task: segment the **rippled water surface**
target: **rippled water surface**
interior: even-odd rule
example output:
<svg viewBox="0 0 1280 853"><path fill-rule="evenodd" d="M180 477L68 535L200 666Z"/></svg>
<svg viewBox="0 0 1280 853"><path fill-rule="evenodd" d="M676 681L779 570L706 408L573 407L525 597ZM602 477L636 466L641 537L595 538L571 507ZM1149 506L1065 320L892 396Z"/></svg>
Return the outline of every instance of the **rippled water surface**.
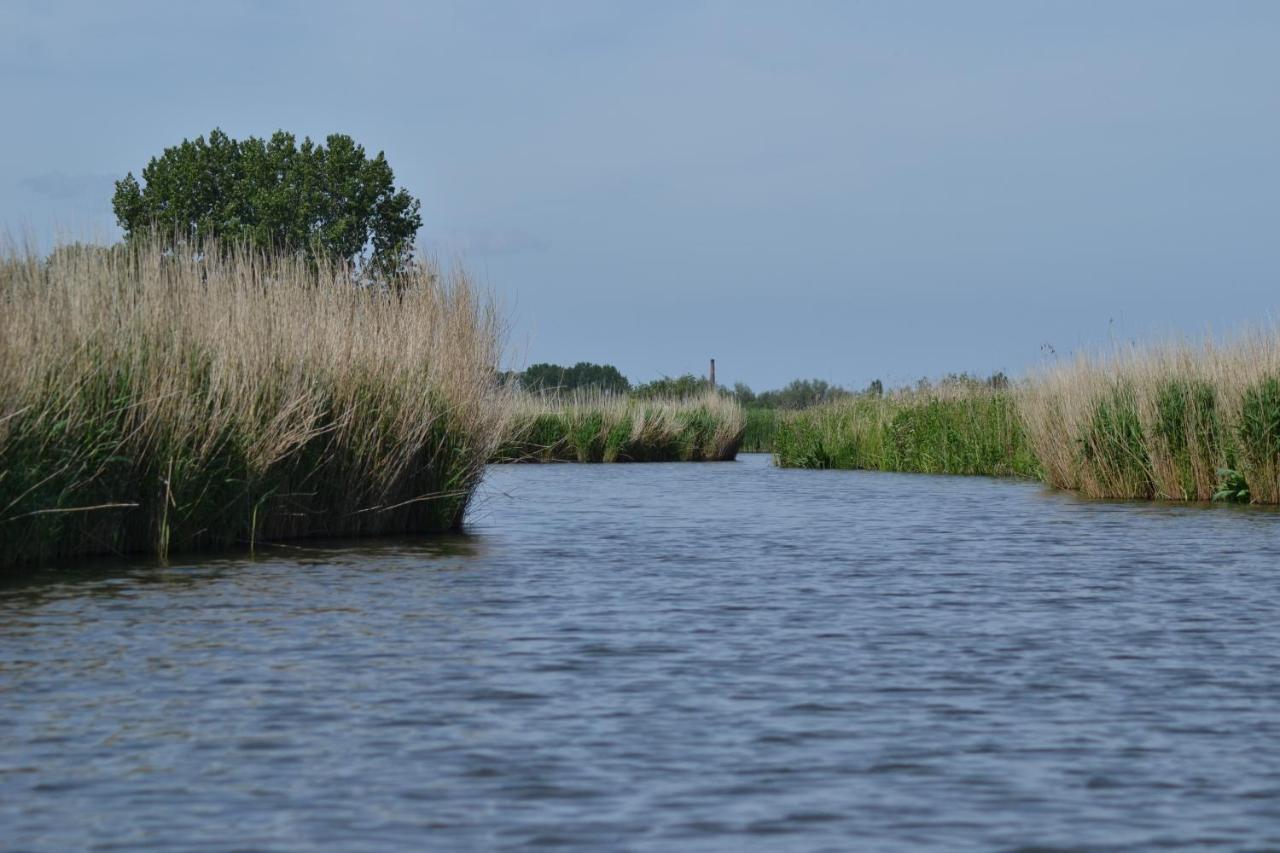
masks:
<svg viewBox="0 0 1280 853"><path fill-rule="evenodd" d="M773 470L763 456L722 464L493 467L463 538L319 545L173 562L96 565L82 574L35 577L0 589L0 847L381 848L487 849L534 844L592 849L681 850L1213 846L1280 846L1280 516L1270 511L1082 501L1026 484L975 478Z"/></svg>

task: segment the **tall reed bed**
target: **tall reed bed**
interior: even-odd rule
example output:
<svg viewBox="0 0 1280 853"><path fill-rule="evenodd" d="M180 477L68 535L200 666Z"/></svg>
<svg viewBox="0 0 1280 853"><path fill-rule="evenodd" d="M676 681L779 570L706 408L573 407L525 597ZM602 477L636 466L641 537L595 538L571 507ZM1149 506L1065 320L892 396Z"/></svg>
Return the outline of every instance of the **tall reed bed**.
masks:
<svg viewBox="0 0 1280 853"><path fill-rule="evenodd" d="M240 252L211 252L199 260L141 246L130 250L63 249L47 261L13 250L0 259L0 565L37 562L71 555L113 552L151 552L310 536L444 530L457 527L485 464L507 431L508 395L498 380L499 320L463 274L417 265L390 288L369 287L343 265L315 269L300 261Z"/></svg>
<svg viewBox="0 0 1280 853"><path fill-rule="evenodd" d="M1054 364L1007 391L968 386L899 394L881 399L863 397L786 416L773 439L779 465L1039 477L1053 486L1100 498L1195 500L1220 499L1280 504L1280 332L1255 333L1228 345L1175 345L1140 347Z"/></svg>
<svg viewBox="0 0 1280 853"><path fill-rule="evenodd" d="M745 410L745 427L741 450L745 452L772 452L774 437L785 414L780 409L752 407Z"/></svg>
<svg viewBox="0 0 1280 853"><path fill-rule="evenodd" d="M1174 345L1126 349L1106 357L1082 358L1036 373L1021 394L1021 407L1033 447L1048 483L1095 497L1206 500L1216 496L1271 504L1280 503L1280 332L1254 333L1227 345Z"/></svg>
<svg viewBox="0 0 1280 853"><path fill-rule="evenodd" d="M644 399L602 394L580 394L565 396L523 394L517 397L509 439L495 457L495 461L512 462L574 461L578 462L722 461L735 459L746 426L741 408L732 400L711 392L704 396L679 400Z"/></svg>
<svg viewBox="0 0 1280 853"><path fill-rule="evenodd" d="M810 468L850 468L931 473L1038 476L1039 469L1022 422L1013 392L974 388L945 388L894 394L884 397L858 397L784 415L773 438L774 457L780 466Z"/></svg>

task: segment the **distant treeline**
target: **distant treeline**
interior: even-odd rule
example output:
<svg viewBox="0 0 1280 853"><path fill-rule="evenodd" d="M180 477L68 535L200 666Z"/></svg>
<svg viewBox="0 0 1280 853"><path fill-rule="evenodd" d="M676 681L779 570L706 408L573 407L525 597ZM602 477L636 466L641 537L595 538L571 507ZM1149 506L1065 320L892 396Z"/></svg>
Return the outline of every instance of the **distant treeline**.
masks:
<svg viewBox="0 0 1280 853"><path fill-rule="evenodd" d="M583 361L569 367L546 363L533 364L517 376L520 384L526 391L539 392L584 391L589 390L619 394L626 393L631 390L630 381L613 365L595 364Z"/></svg>
<svg viewBox="0 0 1280 853"><path fill-rule="evenodd" d="M546 363L536 364L513 376L524 390L541 393L574 392L605 392L643 398L680 399L706 394L709 384L707 378L689 373L676 377L667 376L634 386L615 366L580 362L570 367ZM855 397L883 397L886 391L883 381L876 379L859 392L821 379L796 379L781 388L757 393L744 383L736 383L730 388L722 385L716 389L720 394L732 398L745 408L800 410ZM927 391L933 388L989 389L1002 390L1009 386L1009 379L1002 371L983 378L966 373L953 373L935 382L923 379L903 390Z"/></svg>
<svg viewBox="0 0 1280 853"><path fill-rule="evenodd" d="M691 374L675 377L664 377L645 383L634 385L613 365L589 363L584 361L568 366L545 363L535 364L513 375L522 389L534 393L584 393L629 394L634 397L656 399L679 399L705 395L709 389L707 379ZM728 396L732 396L732 392L722 387L719 391Z"/></svg>

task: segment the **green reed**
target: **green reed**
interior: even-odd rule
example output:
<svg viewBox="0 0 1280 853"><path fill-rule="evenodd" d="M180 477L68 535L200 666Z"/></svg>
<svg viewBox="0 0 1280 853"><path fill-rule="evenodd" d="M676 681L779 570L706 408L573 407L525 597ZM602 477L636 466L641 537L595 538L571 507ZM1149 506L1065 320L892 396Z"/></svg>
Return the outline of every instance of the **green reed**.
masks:
<svg viewBox="0 0 1280 853"><path fill-rule="evenodd" d="M1013 396L1010 392L976 391L963 394L942 395L925 392L880 398L862 397L788 414L780 423L773 439L776 462L782 467L846 468L933 473L1037 476L1040 470L1029 448Z"/></svg>

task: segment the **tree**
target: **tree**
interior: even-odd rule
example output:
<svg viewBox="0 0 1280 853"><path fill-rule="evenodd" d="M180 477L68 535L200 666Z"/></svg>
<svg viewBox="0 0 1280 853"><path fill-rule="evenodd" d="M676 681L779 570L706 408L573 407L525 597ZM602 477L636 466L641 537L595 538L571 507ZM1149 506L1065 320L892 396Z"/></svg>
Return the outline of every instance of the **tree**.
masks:
<svg viewBox="0 0 1280 853"><path fill-rule="evenodd" d="M334 133L319 145L305 137L300 146L293 135L280 130L266 140L251 136L239 142L216 128L208 135L166 149L142 170L142 184L130 173L116 184L112 207L128 239L155 232L160 239L204 245L210 239L300 253L312 259L320 255L352 261L369 253L367 260L378 272L393 272L411 257L415 235L421 226L420 202L404 189L394 187L394 175L382 152L371 159L349 136Z"/></svg>
<svg viewBox="0 0 1280 853"><path fill-rule="evenodd" d="M756 401L756 395L748 385L741 382L736 382L733 387L732 395L737 402L743 406L752 406Z"/></svg>
<svg viewBox="0 0 1280 853"><path fill-rule="evenodd" d="M788 409L803 409L848 396L850 392L842 387L820 379L806 380L796 379L782 389L763 392L757 396L757 402L764 407Z"/></svg>
<svg viewBox="0 0 1280 853"><path fill-rule="evenodd" d="M629 381L615 366L580 362L571 367L567 367L546 363L531 365L521 375L521 384L527 390L535 392L552 391L568 391L592 389L610 393L626 393L630 387Z"/></svg>
<svg viewBox="0 0 1280 853"><path fill-rule="evenodd" d="M698 397L710 391L709 379L691 374L685 374L678 377L666 376L635 387L633 395L645 398L663 398L680 399Z"/></svg>

